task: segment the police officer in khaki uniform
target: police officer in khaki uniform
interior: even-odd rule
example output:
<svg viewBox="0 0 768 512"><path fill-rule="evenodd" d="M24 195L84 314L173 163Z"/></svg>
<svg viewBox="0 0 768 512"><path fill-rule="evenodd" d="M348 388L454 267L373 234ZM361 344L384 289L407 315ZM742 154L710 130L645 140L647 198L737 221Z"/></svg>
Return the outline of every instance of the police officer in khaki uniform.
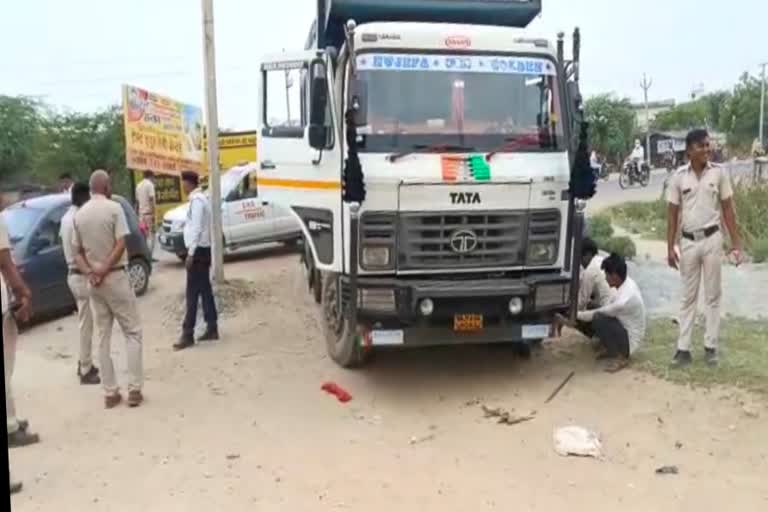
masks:
<svg viewBox="0 0 768 512"><path fill-rule="evenodd" d="M721 221L727 228L733 248L731 252L737 264L742 262L741 242L732 199L733 191L729 177L725 169L709 161L710 143L707 130L693 130L687 135L686 144L689 163L677 171L672 180L668 192L668 262L671 267L680 270L683 283L683 294L680 319L680 332L672 367L679 368L687 366L692 362L690 348L699 295L703 284L706 323L705 340L705 358L709 366L717 366L720 323L721 275L723 236L721 230ZM680 252L675 251L678 226L680 230Z"/></svg>
<svg viewBox="0 0 768 512"><path fill-rule="evenodd" d="M90 303L90 293L88 279L79 269L75 261L75 255L72 245L74 234L74 217L79 210L89 199L90 193L88 184L78 182L71 187L72 205L62 219L61 223L60 234L64 256L68 269L67 284L77 304L80 345L78 366L76 371L82 385L95 385L100 384L99 371L93 364L92 355L93 333L93 320Z"/></svg>
<svg viewBox="0 0 768 512"><path fill-rule="evenodd" d="M104 170L96 170L90 178L91 199L76 213L74 222L75 232L73 244L76 254L75 259L80 270L89 280L91 306L100 346L100 366L102 382L106 393L105 406L111 409L123 401L117 384L111 352L111 340L113 323L116 318L125 338L128 375L128 406L137 407L143 400L142 390L143 382L143 362L142 331L138 314L136 299L126 271L127 261L124 237L129 234L124 212L119 204L111 199L111 184L109 175Z"/></svg>
<svg viewBox="0 0 768 512"><path fill-rule="evenodd" d="M150 250L150 255L154 254L156 230L156 195L154 181L154 173L149 170L143 172L144 179L136 186L135 193L137 208L137 212L140 218L145 224L148 230L146 237L147 244Z"/></svg>

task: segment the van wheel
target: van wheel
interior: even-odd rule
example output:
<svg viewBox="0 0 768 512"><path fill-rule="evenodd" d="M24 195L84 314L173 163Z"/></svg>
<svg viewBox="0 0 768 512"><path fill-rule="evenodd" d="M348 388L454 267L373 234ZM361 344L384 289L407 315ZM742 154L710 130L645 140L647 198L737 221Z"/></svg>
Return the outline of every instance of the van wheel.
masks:
<svg viewBox="0 0 768 512"><path fill-rule="evenodd" d="M361 366L367 361L369 353L362 345L358 336L356 326L351 325L343 311L339 311L339 280L337 274L330 273L325 275L322 281L322 310L323 330L326 342L327 352L333 361L345 368L352 368Z"/></svg>

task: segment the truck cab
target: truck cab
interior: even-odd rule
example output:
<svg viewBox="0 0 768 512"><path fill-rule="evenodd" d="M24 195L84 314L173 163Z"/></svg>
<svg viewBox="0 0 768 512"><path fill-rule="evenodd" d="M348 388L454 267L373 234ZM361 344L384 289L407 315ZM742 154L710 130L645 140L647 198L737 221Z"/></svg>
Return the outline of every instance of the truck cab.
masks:
<svg viewBox="0 0 768 512"><path fill-rule="evenodd" d="M266 57L261 64L261 120L259 188L268 200L289 206L305 237L308 284L321 304L328 354L343 367L359 366L376 347L507 342L527 345L547 337L554 314L569 312L573 282L574 198L571 190L578 126L574 64L564 61L561 37L556 47L545 40L526 38L516 27L525 26L540 10L540 1L519 2L435 0L376 2L364 0L318 1L318 16L303 52Z"/></svg>
<svg viewBox="0 0 768 512"><path fill-rule="evenodd" d="M257 183L258 167L254 162L233 167L224 173L221 180L222 208L222 223L225 251L229 252L241 248L269 242L284 242L292 244L301 238L301 231L293 215L288 207L271 203L260 196ZM186 259L186 249L183 237L183 231L186 224L189 204L188 202L166 212L158 237L160 245L165 251L175 254L181 259Z"/></svg>

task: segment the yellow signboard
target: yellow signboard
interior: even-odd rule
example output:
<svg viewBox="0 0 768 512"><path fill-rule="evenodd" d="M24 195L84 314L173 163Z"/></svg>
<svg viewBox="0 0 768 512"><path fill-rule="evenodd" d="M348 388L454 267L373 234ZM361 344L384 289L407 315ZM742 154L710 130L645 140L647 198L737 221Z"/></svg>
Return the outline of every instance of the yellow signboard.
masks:
<svg viewBox="0 0 768 512"><path fill-rule="evenodd" d="M137 87L123 85L123 100L126 148L126 165L129 169L150 170L160 173L178 175L184 170L203 171L203 153L202 149L203 133L203 118L201 109Z"/></svg>
<svg viewBox="0 0 768 512"><path fill-rule="evenodd" d="M257 155L257 131L246 131L244 132L232 132L219 135L219 161L220 169L223 171L244 163L255 162ZM208 168L206 137L204 137L203 147L204 157L203 166L206 173Z"/></svg>

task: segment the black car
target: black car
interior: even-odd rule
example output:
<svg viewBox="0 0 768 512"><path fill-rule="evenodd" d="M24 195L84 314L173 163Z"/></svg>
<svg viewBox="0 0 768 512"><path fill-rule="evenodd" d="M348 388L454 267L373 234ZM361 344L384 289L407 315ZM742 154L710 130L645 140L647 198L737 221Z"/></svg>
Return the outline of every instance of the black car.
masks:
<svg viewBox="0 0 768 512"><path fill-rule="evenodd" d="M62 311L73 310L76 304L67 284L68 271L63 252L60 234L60 222L71 205L70 194L54 194L21 201L3 210L1 214L8 230L14 259L22 275L32 292L32 315L36 317ZM129 262L128 273L135 293L138 297L146 292L152 270L152 258L145 240L140 231L138 218L129 202L119 196L113 195L112 199L118 202L124 210L130 233L125 239Z"/></svg>

